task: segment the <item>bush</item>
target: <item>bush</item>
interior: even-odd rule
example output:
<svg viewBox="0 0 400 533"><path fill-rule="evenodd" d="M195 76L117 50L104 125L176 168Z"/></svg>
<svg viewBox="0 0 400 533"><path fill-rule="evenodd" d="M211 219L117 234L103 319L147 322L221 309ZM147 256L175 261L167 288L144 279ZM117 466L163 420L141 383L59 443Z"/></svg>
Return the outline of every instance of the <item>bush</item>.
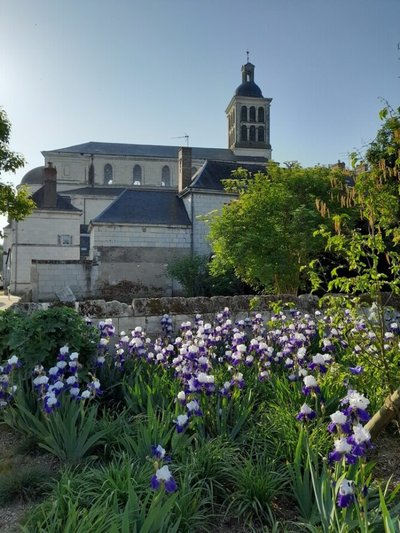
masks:
<svg viewBox="0 0 400 533"><path fill-rule="evenodd" d="M8 310L0 313L0 350L1 348L0 359L5 359L14 354L18 354L23 359L25 367L29 369L40 363L48 367L57 354L60 347L67 344L72 351L77 351L83 364L87 363L96 353L98 338L98 333L95 328L87 325L85 320L74 310L66 307L55 307L47 310L36 311L29 315L25 315Z"/></svg>
<svg viewBox="0 0 400 533"><path fill-rule="evenodd" d="M201 256L195 255L180 259L170 265L167 271L170 276L178 281L182 285L186 297L205 296L228 296L240 294L252 294L253 292L250 287L239 280L234 274L233 269L222 274L216 275L211 275L209 269L209 261L207 256Z"/></svg>

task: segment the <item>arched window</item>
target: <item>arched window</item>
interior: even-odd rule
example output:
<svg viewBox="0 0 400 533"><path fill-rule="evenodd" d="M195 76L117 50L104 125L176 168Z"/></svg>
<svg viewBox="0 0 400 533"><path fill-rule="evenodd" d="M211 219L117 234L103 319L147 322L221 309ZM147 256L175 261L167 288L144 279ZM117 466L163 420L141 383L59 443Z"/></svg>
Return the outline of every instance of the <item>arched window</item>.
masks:
<svg viewBox="0 0 400 533"><path fill-rule="evenodd" d="M256 111L254 106L251 106L250 109L250 116L249 121L251 122L255 122L256 120Z"/></svg>
<svg viewBox="0 0 400 533"><path fill-rule="evenodd" d="M251 126L249 132L249 141L256 141L256 133L255 126Z"/></svg>
<svg viewBox="0 0 400 533"><path fill-rule="evenodd" d="M165 165L164 167L163 165L162 172L161 185L166 187L170 187L171 183L171 179L170 170L169 166Z"/></svg>
<svg viewBox="0 0 400 533"><path fill-rule="evenodd" d="M247 108L246 106L242 106L241 108L241 112L240 119L242 122L247 122Z"/></svg>
<svg viewBox="0 0 400 533"><path fill-rule="evenodd" d="M264 122L264 109L263 107L259 107L258 110L258 122Z"/></svg>
<svg viewBox="0 0 400 533"><path fill-rule="evenodd" d="M133 169L133 185L141 185L142 183L142 169L140 165L135 165Z"/></svg>
<svg viewBox="0 0 400 533"><path fill-rule="evenodd" d="M112 164L106 164L104 167L104 178L103 182L107 185L112 183L113 179L113 169L111 165Z"/></svg>
<svg viewBox="0 0 400 533"><path fill-rule="evenodd" d="M264 127L260 126L258 129L258 142L264 142Z"/></svg>
<svg viewBox="0 0 400 533"><path fill-rule="evenodd" d="M242 142L246 142L247 140L247 128L244 124L242 127L241 125L241 140Z"/></svg>

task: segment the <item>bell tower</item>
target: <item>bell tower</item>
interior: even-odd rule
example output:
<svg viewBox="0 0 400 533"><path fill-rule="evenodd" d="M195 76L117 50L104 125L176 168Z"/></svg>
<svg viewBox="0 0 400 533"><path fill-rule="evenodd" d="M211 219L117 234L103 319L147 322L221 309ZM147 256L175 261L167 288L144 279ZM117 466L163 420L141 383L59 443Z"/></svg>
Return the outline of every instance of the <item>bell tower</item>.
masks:
<svg viewBox="0 0 400 533"><path fill-rule="evenodd" d="M247 156L264 157L269 160L271 159L270 128L270 105L273 98L264 98L261 90L258 85L254 82L254 65L250 63L247 56L247 63L242 66L242 82L237 88L226 110L226 114L228 119L228 146L236 156Z"/></svg>

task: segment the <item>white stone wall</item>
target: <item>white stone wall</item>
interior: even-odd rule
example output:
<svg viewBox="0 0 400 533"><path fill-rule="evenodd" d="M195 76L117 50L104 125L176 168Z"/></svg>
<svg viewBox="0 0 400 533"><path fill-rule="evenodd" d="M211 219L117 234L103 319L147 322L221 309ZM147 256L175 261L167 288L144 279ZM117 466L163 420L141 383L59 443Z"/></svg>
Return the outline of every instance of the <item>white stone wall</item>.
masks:
<svg viewBox="0 0 400 533"><path fill-rule="evenodd" d="M142 186L161 186L162 176L162 169L166 164L170 169L170 182L172 188L176 188L178 184L178 162L177 158L166 158L119 156L96 156L95 154L93 161L95 172L95 185L104 185L104 166L111 163L113 170L113 179L112 186L133 186L133 169L136 164L140 165L142 169ZM91 160L89 155L63 154L59 154L52 152L43 152L45 156L45 165L50 161L54 164L57 170L57 188L59 192L63 192L74 187L88 184L88 171ZM204 160L196 159L192 159L192 166L198 169L204 162Z"/></svg>
<svg viewBox="0 0 400 533"><path fill-rule="evenodd" d="M68 287L77 299L90 297L91 293L94 288L97 278L97 268L88 263L88 264L77 261L51 261L47 262L33 262L31 266L32 288L32 301L50 301L57 300L57 293Z"/></svg>
<svg viewBox="0 0 400 533"><path fill-rule="evenodd" d="M70 196L71 202L78 209L82 210L83 214L81 220L81 224L89 224L91 220L98 216L101 213L115 200L116 196L107 196L89 197L74 195Z"/></svg>
<svg viewBox="0 0 400 533"><path fill-rule="evenodd" d="M35 210L27 219L19 222L13 221L9 230L8 245L11 249L10 288L12 293L18 294L30 288L31 280L31 263L32 259L41 260L53 259L66 260L80 259L80 212ZM62 246L59 242L58 235L72 235L72 245Z"/></svg>
<svg viewBox="0 0 400 533"><path fill-rule="evenodd" d="M211 252L211 246L207 238L209 231L209 226L205 221L199 220L199 216L205 215L215 210L220 211L221 207L226 203L228 203L236 196L223 193L196 192L192 197L193 207L193 250L196 255L209 255Z"/></svg>
<svg viewBox="0 0 400 533"><path fill-rule="evenodd" d="M92 243L97 247L103 246L122 247L152 247L175 248L190 248L191 242L191 227L151 225L146 226L138 225L95 224L91 232Z"/></svg>

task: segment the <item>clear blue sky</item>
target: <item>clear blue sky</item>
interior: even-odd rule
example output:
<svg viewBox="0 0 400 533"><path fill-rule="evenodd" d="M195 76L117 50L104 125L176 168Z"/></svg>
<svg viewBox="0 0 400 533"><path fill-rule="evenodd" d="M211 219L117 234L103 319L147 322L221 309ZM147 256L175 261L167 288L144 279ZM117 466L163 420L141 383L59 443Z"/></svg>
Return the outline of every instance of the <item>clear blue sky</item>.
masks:
<svg viewBox="0 0 400 533"><path fill-rule="evenodd" d="M245 50L250 49L250 61L255 64L255 79L266 97L272 97L271 138L274 159L278 161L298 160L303 166L334 163L339 159L347 161L347 153L363 146L373 138L379 125L377 114L382 105L379 98L387 99L394 107L400 105L400 0L0 0L0 105L4 107L13 125L11 147L26 157L28 166L11 180L17 184L25 172L43 162L41 151L92 141L177 145L185 141L172 138L189 133L191 146L227 147L227 129L225 109L241 79L240 69L246 60Z"/></svg>

